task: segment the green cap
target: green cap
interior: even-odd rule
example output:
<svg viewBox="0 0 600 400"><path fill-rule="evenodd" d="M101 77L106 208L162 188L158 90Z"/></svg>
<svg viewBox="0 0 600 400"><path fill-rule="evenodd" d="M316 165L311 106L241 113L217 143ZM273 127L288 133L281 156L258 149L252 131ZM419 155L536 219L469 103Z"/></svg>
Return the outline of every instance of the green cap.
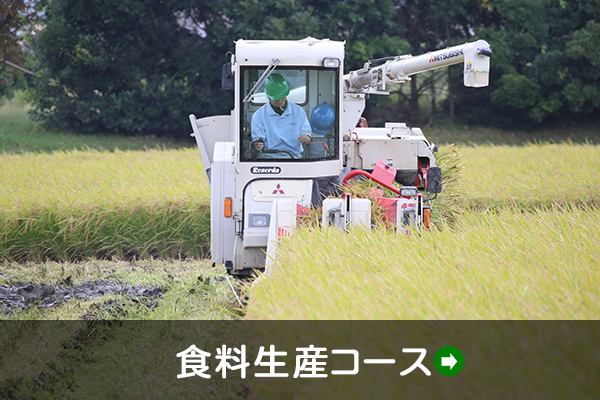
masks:
<svg viewBox="0 0 600 400"><path fill-rule="evenodd" d="M272 100L278 100L285 97L289 94L290 90L290 86L288 82L282 75L278 74L271 74L266 80L265 85L265 89L267 97Z"/></svg>

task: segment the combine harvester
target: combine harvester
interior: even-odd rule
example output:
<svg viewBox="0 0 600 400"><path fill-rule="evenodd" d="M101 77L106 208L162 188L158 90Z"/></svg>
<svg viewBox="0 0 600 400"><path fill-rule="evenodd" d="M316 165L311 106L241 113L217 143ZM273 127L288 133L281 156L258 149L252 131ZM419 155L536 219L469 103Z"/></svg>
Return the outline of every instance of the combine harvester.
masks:
<svg viewBox="0 0 600 400"><path fill-rule="evenodd" d="M368 61L363 68L344 75L344 42L308 38L298 41L237 41L235 53L223 67L222 87L235 90L235 105L231 114L198 119L190 114L190 119L211 189L211 251L213 264L225 264L228 274L241 277L250 275L256 269L269 271L280 239L292 233L306 210L322 206L322 224L347 230L357 226L371 227L371 200L340 193L340 187L357 175L362 175L395 192L396 197L378 200L387 210L387 217L400 233L429 226L431 202L442 189L441 169L437 167L434 153L438 148L427 140L420 129L401 123L386 123L384 128L365 127L362 118L366 97L371 94L389 95L389 82L409 82L411 75L464 62L464 85L474 87L487 87L491 52L489 44L481 40L413 57L408 55ZM257 147L252 132L252 116L268 101L265 83L287 97L288 102L298 104L309 119L312 129L310 141L302 145L303 151L299 153L284 149L270 149L261 138ZM421 192L420 188L434 195L430 198ZM394 181L403 186L399 189L392 185Z"/></svg>

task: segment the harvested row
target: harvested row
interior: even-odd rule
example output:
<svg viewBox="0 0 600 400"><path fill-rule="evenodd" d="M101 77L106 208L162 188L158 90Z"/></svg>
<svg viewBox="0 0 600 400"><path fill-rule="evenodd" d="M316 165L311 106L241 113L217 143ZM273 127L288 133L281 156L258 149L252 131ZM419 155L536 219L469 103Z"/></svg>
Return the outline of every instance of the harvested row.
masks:
<svg viewBox="0 0 600 400"><path fill-rule="evenodd" d="M209 260L149 260L132 261L89 260L73 263L61 263L51 262L3 263L0 275L0 319L70 320L115 319L164 320L213 319L222 320L239 318L239 305L223 275L223 271L212 267Z"/></svg>

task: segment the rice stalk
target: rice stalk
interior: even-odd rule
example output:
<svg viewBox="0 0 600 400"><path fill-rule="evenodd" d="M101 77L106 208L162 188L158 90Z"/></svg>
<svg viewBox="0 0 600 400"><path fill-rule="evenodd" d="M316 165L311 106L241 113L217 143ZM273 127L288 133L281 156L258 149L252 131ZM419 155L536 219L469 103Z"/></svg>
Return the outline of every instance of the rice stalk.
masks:
<svg viewBox="0 0 600 400"><path fill-rule="evenodd" d="M463 183L463 168L464 170L463 156L456 145L450 144L451 145L441 146L436 156L437 165L441 168L442 172L443 191L438 196L436 200L432 201L432 221L435 225L454 227L461 217L464 199L466 193Z"/></svg>
<svg viewBox="0 0 600 400"><path fill-rule="evenodd" d="M121 258L146 257L174 258L187 257L201 258L206 256L209 246L209 206L201 202L171 202L167 201L140 205L134 208L119 206L108 208L102 206L90 207L84 210L53 207L37 210L33 213L5 213L0 228L0 259L15 261L66 261L79 260L91 257L109 259L113 257Z"/></svg>
<svg viewBox="0 0 600 400"><path fill-rule="evenodd" d="M600 240L600 212L599 208L563 207L556 206L552 209L523 214L506 211L487 213L465 213L454 229L434 230L421 235L399 235L386 230L356 229L347 234L336 229L301 230L281 243L272 277L251 290L248 318L269 319L594 319L599 318L597 281L600 277L600 248L596 245Z"/></svg>

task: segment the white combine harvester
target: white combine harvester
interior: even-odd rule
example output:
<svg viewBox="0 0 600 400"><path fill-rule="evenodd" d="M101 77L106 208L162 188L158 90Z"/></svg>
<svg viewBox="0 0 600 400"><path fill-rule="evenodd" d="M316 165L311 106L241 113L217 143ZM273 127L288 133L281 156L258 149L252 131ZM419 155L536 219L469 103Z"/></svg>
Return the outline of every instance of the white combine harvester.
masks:
<svg viewBox="0 0 600 400"><path fill-rule="evenodd" d="M359 127L367 94L389 94L389 82L408 82L411 75L464 62L464 85L475 87L488 86L490 45L481 40L417 56L406 55L367 62L363 68L344 75L344 42L308 38L298 41L237 41L235 53L223 68L223 88L234 88L235 104L232 114L198 119L190 114L190 119L211 189L211 253L214 264L224 264L229 274L239 276L249 275L256 269L268 268L274 257L278 241L293 232L305 208L322 207L322 224L350 230L355 225L371 226L371 200L341 194L338 189L355 175L363 175L396 192L397 197L380 200L388 210L388 220L395 222L398 231L403 232L412 227L428 226L432 198L427 198L419 189L435 194L442 190L441 173L433 153L438 149L423 136L420 129L400 123L386 123L384 128ZM252 118L256 111L268 101L265 92L265 81L274 73L284 76L291 86L287 101L298 104L309 117L315 108L324 104L333 112L326 131L314 128L310 143L304 144L301 156L285 150L254 150L252 138ZM399 189L391 184L395 181L403 186ZM336 193L339 198L326 198Z"/></svg>

